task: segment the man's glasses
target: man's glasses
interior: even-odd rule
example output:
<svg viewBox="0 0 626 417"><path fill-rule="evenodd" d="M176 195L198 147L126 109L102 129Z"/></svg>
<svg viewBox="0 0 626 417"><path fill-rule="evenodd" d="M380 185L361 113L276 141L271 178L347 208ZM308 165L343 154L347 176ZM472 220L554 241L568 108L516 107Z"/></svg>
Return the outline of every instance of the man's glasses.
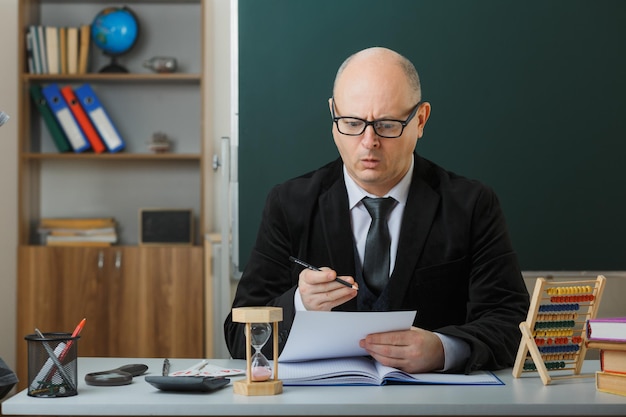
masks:
<svg viewBox="0 0 626 417"><path fill-rule="evenodd" d="M335 116L335 104L333 96L332 101L332 118L337 127L338 131L342 134L350 136L358 136L364 133L366 128L371 125L378 136L385 138L396 138L401 136L405 127L415 116L419 107L423 101L418 102L406 120L384 119L369 121L360 118L352 117L339 117Z"/></svg>

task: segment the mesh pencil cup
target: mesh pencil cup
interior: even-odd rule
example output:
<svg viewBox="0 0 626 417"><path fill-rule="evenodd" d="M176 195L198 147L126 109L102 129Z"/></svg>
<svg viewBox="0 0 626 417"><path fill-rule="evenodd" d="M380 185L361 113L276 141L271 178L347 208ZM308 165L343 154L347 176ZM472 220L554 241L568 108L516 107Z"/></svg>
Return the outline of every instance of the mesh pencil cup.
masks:
<svg viewBox="0 0 626 417"><path fill-rule="evenodd" d="M25 335L28 347L28 388L27 392L29 396L51 398L72 396L77 395L77 343L79 336L72 337L71 333L43 333L42 337L36 334Z"/></svg>

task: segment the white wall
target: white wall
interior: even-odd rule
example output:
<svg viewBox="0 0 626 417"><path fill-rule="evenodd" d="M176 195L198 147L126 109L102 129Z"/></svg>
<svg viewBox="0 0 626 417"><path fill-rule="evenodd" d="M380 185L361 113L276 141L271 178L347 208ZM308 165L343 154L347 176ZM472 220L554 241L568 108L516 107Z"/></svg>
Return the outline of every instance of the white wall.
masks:
<svg viewBox="0 0 626 417"><path fill-rule="evenodd" d="M221 137L230 136L231 123L230 110L230 0L207 0L211 15L207 22L207 33L210 38L204 41L213 50L207 51L210 61L206 63L213 69L209 71L214 78L210 89L213 94L213 106L208 109L211 113L211 118L213 126L212 137L207 138L213 145L204 147L211 149L213 154L221 155ZM209 188L205 193L207 199L205 206L209 207L209 212L214 214L207 222L207 232L219 232L220 217L218 196L219 174L215 174L212 184L208 184ZM212 159L208 158L209 164Z"/></svg>
<svg viewBox="0 0 626 417"><path fill-rule="evenodd" d="M0 356L10 367L15 368L16 348L16 282L17 260L17 157L18 82L17 65L18 0L0 0L0 110L9 114L11 118L4 126L0 127ZM205 149L211 154L220 152L220 137L229 136L230 122L229 102L230 62L229 28L230 22L230 0L205 0L207 5L207 26L208 38L204 40L208 48L206 62L209 66L209 73L212 77L207 90L213 93L213 98L205 110L210 113L208 118L211 122L206 139ZM207 232L219 232L218 207L215 197L219 176L210 174L206 180L206 196Z"/></svg>

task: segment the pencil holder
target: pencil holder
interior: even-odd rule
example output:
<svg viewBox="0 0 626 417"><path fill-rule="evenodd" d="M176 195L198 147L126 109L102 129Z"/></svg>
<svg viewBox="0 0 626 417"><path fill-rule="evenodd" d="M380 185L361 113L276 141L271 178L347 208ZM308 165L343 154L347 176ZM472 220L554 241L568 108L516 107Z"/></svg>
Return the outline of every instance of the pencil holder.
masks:
<svg viewBox="0 0 626 417"><path fill-rule="evenodd" d="M77 395L77 342L79 336L72 337L70 333L43 333L42 337L36 334L25 335L28 347L28 395L34 397L45 397L49 398L60 397L65 397Z"/></svg>

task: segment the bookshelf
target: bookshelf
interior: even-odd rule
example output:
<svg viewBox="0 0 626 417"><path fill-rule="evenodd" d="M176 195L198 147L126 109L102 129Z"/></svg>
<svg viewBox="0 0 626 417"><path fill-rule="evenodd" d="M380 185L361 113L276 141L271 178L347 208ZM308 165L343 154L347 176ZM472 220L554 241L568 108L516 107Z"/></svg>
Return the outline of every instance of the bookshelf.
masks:
<svg viewBox="0 0 626 417"><path fill-rule="evenodd" d="M19 80L18 150L19 188L18 215L18 266L17 371L21 381L26 381L26 357L24 336L38 326L46 331L71 331L83 314L88 316L78 355L118 356L205 357L204 310L205 249L203 236L205 229L205 181L207 170L205 142L209 126L207 113L208 93L208 71L205 47L207 6L205 0L134 0L122 2L106 0L19 0L18 68ZM106 7L130 7L140 21L139 39L131 51L117 59L130 73L98 73L109 60L91 41L87 74L31 74L27 66L26 33L31 25L65 27L90 24L97 13ZM44 86L50 83L75 87L89 83L127 144L120 153L59 153L29 93L31 84ZM49 247L42 244L36 227L43 217L114 217L118 226L118 244L110 247ZM192 209L194 243L186 247L164 245L150 248L139 245L139 210L154 209ZM142 66L143 61L155 56L173 56L179 61L176 73L158 74ZM154 133L165 133L174 146L169 153L152 153L147 144ZM129 331L120 334L116 315L99 310L113 308L131 313L125 317ZM41 294L51 283L64 290L45 291L51 299L43 300ZM178 346L176 340L186 340L186 346ZM191 317L197 317L188 324L181 323ZM164 326L160 327L154 317L159 317ZM131 306L140 302L141 308Z"/></svg>

